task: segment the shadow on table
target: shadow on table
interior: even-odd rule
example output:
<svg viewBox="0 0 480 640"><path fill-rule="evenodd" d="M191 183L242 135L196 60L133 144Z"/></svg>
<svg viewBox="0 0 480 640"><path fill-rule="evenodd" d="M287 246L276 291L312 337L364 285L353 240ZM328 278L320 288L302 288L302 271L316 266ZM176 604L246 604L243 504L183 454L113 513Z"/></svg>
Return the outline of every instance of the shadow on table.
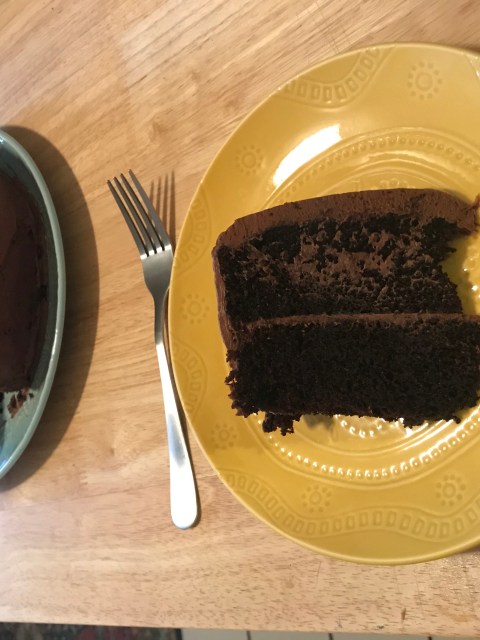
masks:
<svg viewBox="0 0 480 640"><path fill-rule="evenodd" d="M477 544L477 545L469 549L460 552L460 555L471 554L469 555L474 554L478 555L480 552L480 545Z"/></svg>
<svg viewBox="0 0 480 640"><path fill-rule="evenodd" d="M99 300L98 261L93 228L83 194L73 172L60 152L46 139L37 133L23 127L7 126L3 129L20 142L32 156L43 175L53 198L63 237L66 267L67 289L65 325L60 358L53 386L44 414L31 442L19 461L0 483L0 491L4 491L19 484L38 470L46 461L62 439L71 421L83 391L90 366L97 326Z"/></svg>

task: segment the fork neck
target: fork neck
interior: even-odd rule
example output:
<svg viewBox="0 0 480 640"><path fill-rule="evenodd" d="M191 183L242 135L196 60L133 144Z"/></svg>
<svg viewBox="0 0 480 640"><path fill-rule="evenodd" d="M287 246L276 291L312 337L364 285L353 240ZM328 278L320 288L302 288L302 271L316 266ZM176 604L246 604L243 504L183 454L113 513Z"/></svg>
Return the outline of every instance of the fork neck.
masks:
<svg viewBox="0 0 480 640"><path fill-rule="evenodd" d="M157 345L162 341L163 343L165 316L165 300L155 300L154 304L155 310L155 321L154 325L155 341Z"/></svg>

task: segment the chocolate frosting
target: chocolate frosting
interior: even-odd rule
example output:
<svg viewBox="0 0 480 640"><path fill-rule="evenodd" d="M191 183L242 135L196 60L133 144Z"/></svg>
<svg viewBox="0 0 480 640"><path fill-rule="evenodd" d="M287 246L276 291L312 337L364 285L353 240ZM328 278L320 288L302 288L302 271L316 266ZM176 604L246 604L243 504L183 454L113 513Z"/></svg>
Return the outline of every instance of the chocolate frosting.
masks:
<svg viewBox="0 0 480 640"><path fill-rule="evenodd" d="M335 325L349 322L364 325L375 325L408 327L416 323L421 324L432 324L437 322L464 323L480 325L480 315L457 313L448 314L440 313L433 313L411 314L406 313L394 314L378 314L366 313L364 314L312 315L302 315L271 319L260 319L244 325L242 332L238 332L231 344L231 354L232 362L235 361L234 351L250 341L252 334L264 328L278 326L300 326L305 328L312 325L320 326Z"/></svg>
<svg viewBox="0 0 480 640"><path fill-rule="evenodd" d="M214 253L219 246L236 247L249 238L272 227L294 222L305 222L316 219L328 218L337 222L342 222L352 217L380 217L390 213L404 213L414 215L423 225L440 216L448 222L453 222L463 233L471 233L474 229L476 207L446 192L432 189L386 189L345 193L331 195L287 203L239 218L218 237Z"/></svg>
<svg viewBox="0 0 480 640"><path fill-rule="evenodd" d="M0 174L0 392L15 391L30 385L34 367L37 361L43 338L46 318L46 288L47 284L45 240L39 214L29 196L19 183Z"/></svg>

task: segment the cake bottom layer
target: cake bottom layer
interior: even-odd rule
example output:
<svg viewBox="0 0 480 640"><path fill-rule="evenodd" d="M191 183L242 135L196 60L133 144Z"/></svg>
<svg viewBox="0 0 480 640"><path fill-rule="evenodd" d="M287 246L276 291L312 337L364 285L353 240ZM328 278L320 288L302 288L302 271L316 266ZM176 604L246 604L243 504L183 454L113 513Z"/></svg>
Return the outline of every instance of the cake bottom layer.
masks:
<svg viewBox="0 0 480 640"><path fill-rule="evenodd" d="M364 315L336 316L303 316L251 323L238 335L236 346L226 354L232 371L227 378L233 407L241 415L246 416L261 411L267 413L262 427L266 432L280 428L283 434L292 431L294 421L304 414L349 415L374 416L389 420L404 419L405 425L417 425L427 420L456 419L458 410L476 405L480 385L480 317L459 314L385 315Z"/></svg>

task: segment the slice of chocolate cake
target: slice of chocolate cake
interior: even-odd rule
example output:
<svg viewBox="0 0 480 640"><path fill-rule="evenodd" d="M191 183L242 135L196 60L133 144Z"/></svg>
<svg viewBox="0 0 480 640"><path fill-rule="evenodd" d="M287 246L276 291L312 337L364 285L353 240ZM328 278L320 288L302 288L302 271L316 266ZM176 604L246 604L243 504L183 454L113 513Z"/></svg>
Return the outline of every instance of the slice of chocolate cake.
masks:
<svg viewBox="0 0 480 640"><path fill-rule="evenodd" d="M283 431L290 430L292 417L307 413L335 413L373 415L386 418L403 417L410 422L435 417L450 417L461 408L475 403L478 377L460 378L451 386L466 384L463 396L452 390L450 403L436 405L434 397L440 385L434 381L417 396L410 395L416 368L409 369L406 354L401 364L410 384L397 403L385 400L385 386L373 385L366 378L363 403L358 393L351 403L346 402L352 380L340 370L334 378L336 385L328 387L329 404L316 387L322 383L314 376L303 393L303 405L295 394L295 403L288 405L286 388L306 383L306 376L299 374L299 361L290 356L291 368L283 356L291 350L287 345L277 361L260 359L257 364L259 377L244 373L253 366L252 346L265 356L259 345L282 347L277 337L283 332L295 342L295 336L302 335L302 345L308 343L309 350L301 348L304 372L326 357L332 364L338 355L336 345L322 338L335 326L348 333L353 327L370 340L358 351L352 350L349 371L360 372L369 352L377 376L382 360L377 358L378 344L373 337L381 334L388 343L388 333L401 331L408 335L417 314L436 314L435 327L441 322L441 316L454 314L455 344L461 349L463 334L469 349L477 319L461 317L462 307L456 288L440 265L450 251L449 240L474 231L476 207L444 192L435 190L397 189L332 195L283 205L238 219L218 238L213 254L220 326L232 372L228 379L235 408L243 415L261 410L268 413L264 427L267 431L278 425ZM415 325L415 340L425 338L431 346L440 333L430 324ZM283 391L270 406L257 396L265 390L270 398L275 386ZM371 323L382 328L379 334L367 330ZM351 324L356 315L366 316L360 324ZM318 346L307 337L310 332L320 340ZM337 325L330 325L327 317L338 317ZM474 349L471 353L478 366L478 352ZM242 353L250 353L247 366Z"/></svg>
<svg viewBox="0 0 480 640"><path fill-rule="evenodd" d="M47 283L45 245L38 213L30 199L19 183L0 174L0 392L17 391L30 385L43 338L46 314L46 289Z"/></svg>

